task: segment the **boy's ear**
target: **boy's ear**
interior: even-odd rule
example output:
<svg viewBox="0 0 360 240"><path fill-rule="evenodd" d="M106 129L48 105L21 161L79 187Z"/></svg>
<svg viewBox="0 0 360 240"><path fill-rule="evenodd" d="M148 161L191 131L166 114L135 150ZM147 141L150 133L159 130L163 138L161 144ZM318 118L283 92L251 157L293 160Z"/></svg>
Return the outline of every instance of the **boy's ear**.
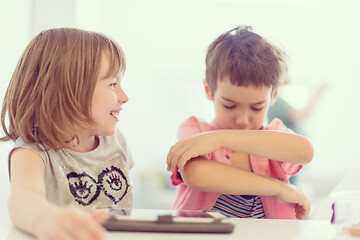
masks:
<svg viewBox="0 0 360 240"><path fill-rule="evenodd" d="M275 101L277 97L278 91L279 90L275 90L273 94L272 92L272 95L270 105L274 104Z"/></svg>
<svg viewBox="0 0 360 240"><path fill-rule="evenodd" d="M206 95L209 100L213 100L212 93L210 88L205 78L203 82Z"/></svg>

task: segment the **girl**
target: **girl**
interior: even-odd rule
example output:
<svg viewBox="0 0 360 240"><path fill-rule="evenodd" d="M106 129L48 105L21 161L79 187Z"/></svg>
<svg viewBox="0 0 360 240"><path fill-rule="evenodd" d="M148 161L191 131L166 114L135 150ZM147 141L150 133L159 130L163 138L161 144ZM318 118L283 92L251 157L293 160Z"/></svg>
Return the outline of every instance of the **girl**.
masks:
<svg viewBox="0 0 360 240"><path fill-rule="evenodd" d="M124 136L115 128L123 104L129 99L122 89L120 83L126 67L125 56L119 45L109 38L101 34L72 28L62 28L43 31L34 38L26 48L17 65L6 92L1 113L1 123L6 136L1 141L14 140L14 146L9 155L9 173L11 184L11 192L9 202L9 214L16 226L42 240L49 239L92 239L102 239L104 231L100 224L109 214L105 211L90 211L102 206L128 208L132 208L132 186L129 180L129 170L133 164Z"/></svg>

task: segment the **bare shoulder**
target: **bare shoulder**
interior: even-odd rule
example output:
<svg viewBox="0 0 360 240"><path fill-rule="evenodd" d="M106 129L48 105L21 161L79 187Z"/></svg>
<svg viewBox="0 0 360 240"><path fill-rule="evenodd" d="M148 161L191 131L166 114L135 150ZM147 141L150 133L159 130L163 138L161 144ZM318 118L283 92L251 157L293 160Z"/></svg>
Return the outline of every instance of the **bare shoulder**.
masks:
<svg viewBox="0 0 360 240"><path fill-rule="evenodd" d="M12 161L16 159L22 159L28 161L39 161L39 160L43 162L42 157L37 153L29 149L24 148L20 147L15 149L11 152L9 157L11 160Z"/></svg>
<svg viewBox="0 0 360 240"><path fill-rule="evenodd" d="M43 176L44 171L45 167L44 161L41 156L37 153L31 150L24 148L19 147L15 149L10 153L9 158L9 172L12 179L15 177L20 176L24 177L25 176L36 175L40 174Z"/></svg>

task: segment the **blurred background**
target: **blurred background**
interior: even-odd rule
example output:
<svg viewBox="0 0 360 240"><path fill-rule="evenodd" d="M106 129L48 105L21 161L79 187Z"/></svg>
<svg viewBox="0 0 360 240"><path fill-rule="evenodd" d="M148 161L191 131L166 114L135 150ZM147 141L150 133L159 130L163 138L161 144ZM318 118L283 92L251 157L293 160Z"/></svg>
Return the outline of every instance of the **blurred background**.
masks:
<svg viewBox="0 0 360 240"><path fill-rule="evenodd" d="M212 103L206 99L202 86L204 76L206 47L220 34L241 24L253 26L254 30L285 50L289 56L289 84L280 90L279 94L293 109L300 109L305 107L320 85L327 85L309 115L301 121L301 127L314 146L315 156L312 163L305 167L296 181L313 203L312 216L316 216L316 211L337 183L352 169L359 165L360 155L359 148L360 132L357 123L360 116L360 70L359 66L360 52L360 35L356 23L360 22L358 11L360 4L357 0L217 0L131 0L61 0L2 0L0 4L0 103L19 57L30 40L42 30L57 27L75 27L105 33L117 41L125 51L127 58L127 66L123 86L130 99L121 113L119 127L126 136L136 164L132 171L135 196L135 207L146 208L169 208L174 198L174 189L171 185L165 162L168 150L175 142L178 125L189 116L196 115L208 120L213 118ZM1 182L0 212L7 213L6 204L9 193L9 185L7 167L7 155L12 143L0 143L0 152L2 158L0 170ZM9 222L7 214L1 214L0 221Z"/></svg>

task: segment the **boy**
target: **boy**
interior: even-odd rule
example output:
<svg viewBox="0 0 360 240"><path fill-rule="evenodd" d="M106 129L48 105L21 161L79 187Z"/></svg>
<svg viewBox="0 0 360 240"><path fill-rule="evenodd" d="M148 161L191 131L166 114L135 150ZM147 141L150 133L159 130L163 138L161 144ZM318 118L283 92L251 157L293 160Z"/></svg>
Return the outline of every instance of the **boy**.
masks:
<svg viewBox="0 0 360 240"><path fill-rule="evenodd" d="M263 126L269 106L275 101L277 94L277 89L286 75L287 70L285 56L283 52L259 35L253 32L251 27L238 27L221 35L209 46L206 58L206 77L204 85L207 98L214 102L215 118L213 122L208 123L194 116L189 118L180 126L178 134L179 142L173 146L169 152L167 159L168 170L172 171L172 182L177 188L177 196L172 208L188 210L216 210L230 217L303 219L308 216L310 209L310 203L302 193L288 182L288 176L298 173L304 164L309 163L313 157L313 149L311 143L305 138L295 134L290 130L278 119L271 122L269 126Z"/></svg>

